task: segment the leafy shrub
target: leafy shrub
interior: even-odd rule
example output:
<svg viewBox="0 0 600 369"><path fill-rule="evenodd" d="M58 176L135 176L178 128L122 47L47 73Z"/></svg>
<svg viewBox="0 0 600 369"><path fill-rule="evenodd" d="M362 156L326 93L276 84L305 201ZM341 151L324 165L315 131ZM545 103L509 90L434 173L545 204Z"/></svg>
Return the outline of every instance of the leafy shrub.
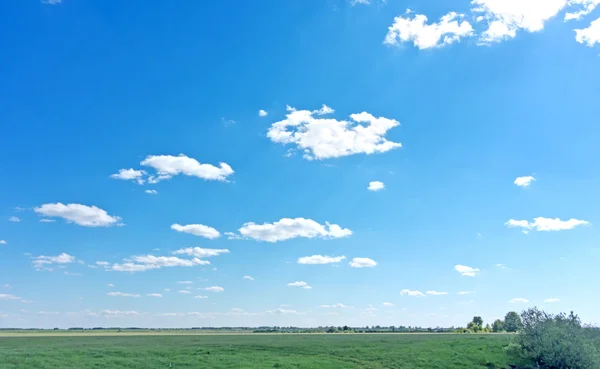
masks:
<svg viewBox="0 0 600 369"><path fill-rule="evenodd" d="M597 346L598 342L590 336L590 329L582 326L579 317L571 313L567 315L563 313L556 315L546 313L536 308L532 308L522 313L522 329L516 339L516 343L521 346L521 351L523 356L535 362L540 368L553 369L600 369L600 353Z"/></svg>

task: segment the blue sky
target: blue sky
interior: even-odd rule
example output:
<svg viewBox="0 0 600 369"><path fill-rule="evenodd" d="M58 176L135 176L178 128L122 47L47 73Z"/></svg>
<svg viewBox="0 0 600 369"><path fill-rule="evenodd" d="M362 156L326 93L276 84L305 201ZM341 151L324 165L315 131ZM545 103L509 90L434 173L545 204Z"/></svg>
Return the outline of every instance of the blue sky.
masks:
<svg viewBox="0 0 600 369"><path fill-rule="evenodd" d="M351 2L344 0L242 3L238 1L137 3L27 0L0 3L0 82L0 151L3 156L0 195L0 327L138 326L157 327L291 325L385 325L460 326L477 314L487 321L537 304L552 312L574 310L587 322L599 322L598 266L599 143L600 11L593 0L504 2L500 0Z"/></svg>

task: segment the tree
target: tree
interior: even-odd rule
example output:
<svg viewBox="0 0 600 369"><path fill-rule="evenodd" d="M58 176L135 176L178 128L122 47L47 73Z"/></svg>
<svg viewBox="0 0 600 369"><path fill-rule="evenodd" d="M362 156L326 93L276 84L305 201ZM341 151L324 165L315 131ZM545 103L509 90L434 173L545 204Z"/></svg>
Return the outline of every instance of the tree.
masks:
<svg viewBox="0 0 600 369"><path fill-rule="evenodd" d="M492 325L492 331L495 332L500 332L504 331L504 323L502 320L498 319L494 321Z"/></svg>
<svg viewBox="0 0 600 369"><path fill-rule="evenodd" d="M476 316L474 317L472 322L476 325L480 327L484 326L483 325L483 320L480 316Z"/></svg>
<svg viewBox="0 0 600 369"><path fill-rule="evenodd" d="M508 332L515 332L519 331L522 327L521 317L520 317L518 313L512 311L506 314L504 321L504 329Z"/></svg>

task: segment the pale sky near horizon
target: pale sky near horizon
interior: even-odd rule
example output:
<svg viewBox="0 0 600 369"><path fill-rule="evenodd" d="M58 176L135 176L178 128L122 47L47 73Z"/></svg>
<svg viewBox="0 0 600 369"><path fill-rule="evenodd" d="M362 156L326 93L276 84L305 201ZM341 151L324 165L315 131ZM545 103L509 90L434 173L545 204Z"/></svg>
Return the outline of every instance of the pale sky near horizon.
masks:
<svg viewBox="0 0 600 369"><path fill-rule="evenodd" d="M600 198L600 128L596 122L600 112L600 2L596 0L350 1L346 0L177 2L143 3L25 0L0 3L0 151L3 157L0 190L0 327L141 326L145 327L377 325L432 326L463 326L476 314L487 322L535 305L551 312L576 311L585 322L600 323L598 206Z"/></svg>

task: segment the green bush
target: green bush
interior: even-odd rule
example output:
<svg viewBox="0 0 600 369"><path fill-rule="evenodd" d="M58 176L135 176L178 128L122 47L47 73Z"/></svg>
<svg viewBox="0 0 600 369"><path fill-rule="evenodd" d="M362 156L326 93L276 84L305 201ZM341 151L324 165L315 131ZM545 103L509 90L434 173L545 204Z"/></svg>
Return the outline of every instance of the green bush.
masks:
<svg viewBox="0 0 600 369"><path fill-rule="evenodd" d="M521 352L524 357L531 360L541 368L552 369L600 369L600 354L597 340L591 337L591 329L583 327L579 318L572 313L568 315L564 314L552 315L535 308L526 311L521 315L523 327L516 338L516 344L521 345Z"/></svg>

